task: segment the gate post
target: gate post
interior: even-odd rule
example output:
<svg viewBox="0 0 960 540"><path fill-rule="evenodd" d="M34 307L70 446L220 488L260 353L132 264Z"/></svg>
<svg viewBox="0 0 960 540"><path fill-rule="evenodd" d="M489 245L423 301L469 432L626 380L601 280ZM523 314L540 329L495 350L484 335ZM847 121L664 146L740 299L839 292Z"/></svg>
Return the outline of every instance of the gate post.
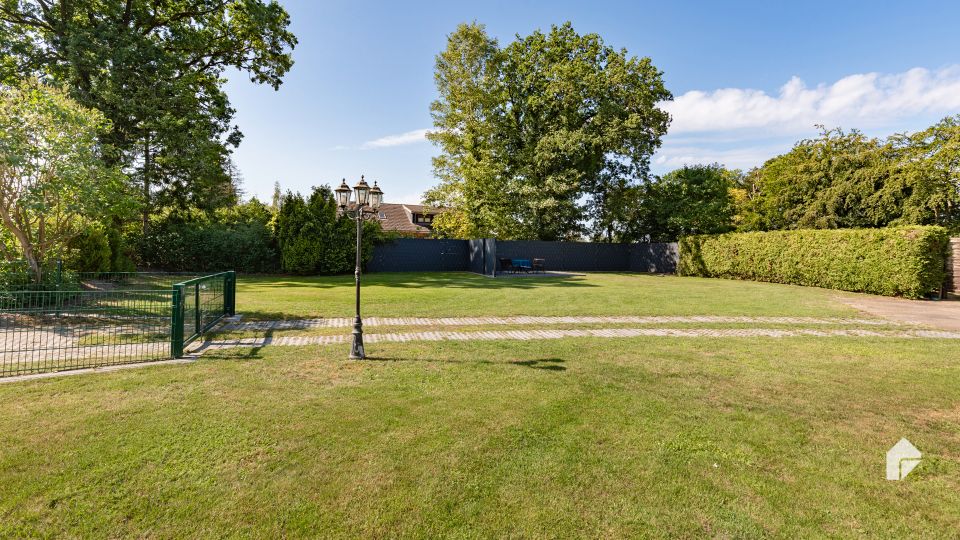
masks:
<svg viewBox="0 0 960 540"><path fill-rule="evenodd" d="M224 311L227 316L235 316L236 292L236 271L228 271L226 278L226 288L224 296L224 303L225 301Z"/></svg>
<svg viewBox="0 0 960 540"><path fill-rule="evenodd" d="M172 287L171 336L171 356L174 358L179 358L183 356L184 348L184 297L183 299L184 289L182 285L175 285Z"/></svg>
<svg viewBox="0 0 960 540"><path fill-rule="evenodd" d="M203 327L201 318L202 314L201 303L201 297L200 292L201 286L200 282L193 284L195 301L194 300L195 335L198 336L202 333Z"/></svg>

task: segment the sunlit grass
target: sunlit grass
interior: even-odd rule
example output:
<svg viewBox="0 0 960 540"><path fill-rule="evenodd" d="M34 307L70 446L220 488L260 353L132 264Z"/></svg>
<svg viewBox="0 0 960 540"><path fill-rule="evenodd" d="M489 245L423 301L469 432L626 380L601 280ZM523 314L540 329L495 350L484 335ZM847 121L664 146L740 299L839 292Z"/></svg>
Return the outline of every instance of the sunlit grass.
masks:
<svg viewBox="0 0 960 540"><path fill-rule="evenodd" d="M771 315L794 316L856 316L856 311L836 301L836 291L765 283L636 274L596 273L568 278L491 278L464 273L377 273L363 276L362 305L365 316L400 317L404 316L435 317L498 315ZM241 276L238 280L237 307L248 318L296 318L352 316L354 308L353 276L307 277L267 277Z"/></svg>
<svg viewBox="0 0 960 540"><path fill-rule="evenodd" d="M960 403L959 344L927 340L813 339L581 339L529 342L376 344L368 362L347 361L345 346L238 349L207 355L198 363L0 385L0 536L470 536L721 536L946 536L960 524ZM884 481L884 451L904 435L925 452L922 464L903 482Z"/></svg>

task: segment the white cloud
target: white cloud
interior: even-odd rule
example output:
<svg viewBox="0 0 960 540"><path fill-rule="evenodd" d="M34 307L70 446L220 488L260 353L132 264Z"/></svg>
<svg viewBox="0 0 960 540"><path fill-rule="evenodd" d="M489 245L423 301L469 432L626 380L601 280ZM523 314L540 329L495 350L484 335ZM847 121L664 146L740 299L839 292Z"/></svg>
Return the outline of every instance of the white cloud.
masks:
<svg viewBox="0 0 960 540"><path fill-rule="evenodd" d="M720 163L726 167L734 169L749 169L764 162L774 156L789 150L793 143L789 141L782 141L778 144L750 145L729 149L712 148L708 145L704 146L692 146L673 143L668 139L654 157L650 166L654 173L663 173L687 165Z"/></svg>
<svg viewBox="0 0 960 540"><path fill-rule="evenodd" d="M362 149L369 149L382 148L406 145L418 143L426 140L425 137L429 129L419 129L399 134L389 135L363 143L360 147Z"/></svg>
<svg viewBox="0 0 960 540"><path fill-rule="evenodd" d="M936 70L917 68L894 74L867 73L849 75L830 84L822 83L810 88L798 77L791 78L773 95L760 90L740 88L727 88L708 91L690 91L679 96L674 100L660 105L674 116L668 134L652 162L653 171L660 173L688 164L719 162L727 167L747 169L789 150L797 139L817 136L816 123L831 127L858 128L879 136L926 127L938 117L960 112L960 64Z"/></svg>
<svg viewBox="0 0 960 540"><path fill-rule="evenodd" d="M801 79L794 77L781 87L776 95L753 89L728 88L711 91L691 91L661 105L674 116L669 132L674 134L745 130L757 130L780 134L808 131L815 124L867 128L892 124L904 118L924 114L955 114L960 108L960 64L933 71L920 67L896 74L869 73L849 75L831 84L821 84L809 89Z"/></svg>

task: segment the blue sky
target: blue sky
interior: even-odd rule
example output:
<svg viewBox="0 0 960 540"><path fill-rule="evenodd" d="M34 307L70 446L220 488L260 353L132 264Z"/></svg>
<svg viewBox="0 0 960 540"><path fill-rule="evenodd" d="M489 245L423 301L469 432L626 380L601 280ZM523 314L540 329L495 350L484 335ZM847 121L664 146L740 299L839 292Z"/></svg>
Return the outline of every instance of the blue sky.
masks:
<svg viewBox="0 0 960 540"><path fill-rule="evenodd" d="M598 32L607 44L653 60L676 99L665 105L675 120L653 165L658 174L686 163L718 161L732 167L748 168L790 148L795 140L816 135L815 123L862 129L873 136L924 128L945 115L960 113L960 2L776 2L666 2L592 1L388 2L280 0L291 14L292 28L300 42L294 53L295 64L279 91L250 83L243 74L231 74L227 91L237 112L235 121L246 136L234 155L248 195L269 199L275 180L285 189L305 191L312 186L365 176L379 181L389 202L418 202L422 192L435 183L429 162L436 149L422 138L422 131L431 127L428 105L435 97L432 63L457 23L474 20L486 25L488 32L504 44L521 35L570 20L579 33Z"/></svg>

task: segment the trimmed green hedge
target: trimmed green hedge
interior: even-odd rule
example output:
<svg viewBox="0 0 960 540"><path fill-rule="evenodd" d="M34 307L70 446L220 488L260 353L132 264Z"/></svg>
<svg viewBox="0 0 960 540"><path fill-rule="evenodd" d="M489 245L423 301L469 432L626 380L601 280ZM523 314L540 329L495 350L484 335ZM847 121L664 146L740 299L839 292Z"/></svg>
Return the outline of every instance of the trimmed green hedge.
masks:
<svg viewBox="0 0 960 540"><path fill-rule="evenodd" d="M680 239L679 275L741 279L819 287L892 296L919 298L939 289L945 278L945 261L949 239L947 231L941 227L912 226L876 229L797 230L691 236Z"/></svg>

